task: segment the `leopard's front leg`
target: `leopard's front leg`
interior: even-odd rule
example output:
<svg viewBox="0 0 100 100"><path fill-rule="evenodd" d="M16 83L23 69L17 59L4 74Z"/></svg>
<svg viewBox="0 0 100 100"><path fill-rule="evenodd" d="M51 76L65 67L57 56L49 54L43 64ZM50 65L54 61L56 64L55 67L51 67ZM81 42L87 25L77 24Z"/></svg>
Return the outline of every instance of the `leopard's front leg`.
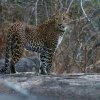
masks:
<svg viewBox="0 0 100 100"><path fill-rule="evenodd" d="M41 64L40 68L41 74L45 75L50 74L50 70L52 65L52 61L54 50L53 50L49 48L47 48L45 47L41 53L40 56Z"/></svg>

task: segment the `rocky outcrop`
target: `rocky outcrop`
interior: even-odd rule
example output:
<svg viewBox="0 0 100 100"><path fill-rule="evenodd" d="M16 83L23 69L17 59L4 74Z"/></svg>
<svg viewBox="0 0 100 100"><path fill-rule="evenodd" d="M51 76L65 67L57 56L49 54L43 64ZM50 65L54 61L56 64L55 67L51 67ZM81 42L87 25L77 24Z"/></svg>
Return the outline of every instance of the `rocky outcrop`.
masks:
<svg viewBox="0 0 100 100"><path fill-rule="evenodd" d="M9 99L12 100L47 100L100 100L100 75L96 74L87 75L85 74L69 74L61 76L52 75L44 76L37 76L32 73L21 73L17 74L5 75L0 75L0 94L3 94L3 96L7 94L9 98L14 95L17 98ZM4 100L6 99L1 99L2 95L0 95L0 100ZM5 98L7 98L6 96ZM17 99L18 98L20 99Z"/></svg>

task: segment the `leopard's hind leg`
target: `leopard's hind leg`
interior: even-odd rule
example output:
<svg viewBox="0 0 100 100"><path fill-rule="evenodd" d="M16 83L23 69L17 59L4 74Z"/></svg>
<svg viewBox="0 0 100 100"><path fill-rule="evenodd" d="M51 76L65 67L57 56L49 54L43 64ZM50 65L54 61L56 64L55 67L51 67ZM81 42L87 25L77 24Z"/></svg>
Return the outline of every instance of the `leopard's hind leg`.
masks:
<svg viewBox="0 0 100 100"><path fill-rule="evenodd" d="M24 43L22 42L24 42L22 38L21 40L21 38L17 36L13 36L12 42L11 45L11 51L12 55L10 63L10 69L11 73L16 73L15 66L16 63L18 62L22 55L24 48Z"/></svg>

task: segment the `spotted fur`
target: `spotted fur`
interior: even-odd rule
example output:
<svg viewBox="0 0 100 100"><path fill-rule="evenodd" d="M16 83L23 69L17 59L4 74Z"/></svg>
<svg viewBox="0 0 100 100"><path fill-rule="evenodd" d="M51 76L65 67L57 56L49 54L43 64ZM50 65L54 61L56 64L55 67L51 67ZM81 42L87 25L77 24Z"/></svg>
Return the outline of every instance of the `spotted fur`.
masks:
<svg viewBox="0 0 100 100"><path fill-rule="evenodd" d="M69 21L69 17L67 13L67 15L60 13L54 16L54 17L35 27L21 23L22 22L17 22L12 25L9 29L8 31L7 42L6 52L5 63L5 68L0 71L3 73L15 73L15 63L17 63L21 57L23 52L24 48L33 52L37 52L40 53L40 58L41 64L39 73L44 74L49 74L52 64L52 60L55 50L58 46L58 40L59 36L63 36L63 35L65 32L67 27L66 23L70 22Z"/></svg>

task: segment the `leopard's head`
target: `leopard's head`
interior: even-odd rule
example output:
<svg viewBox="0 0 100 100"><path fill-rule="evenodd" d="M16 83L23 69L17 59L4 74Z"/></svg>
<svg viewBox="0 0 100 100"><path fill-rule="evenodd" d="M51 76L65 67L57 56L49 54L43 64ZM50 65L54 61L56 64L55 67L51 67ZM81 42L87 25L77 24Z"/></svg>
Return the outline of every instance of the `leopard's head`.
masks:
<svg viewBox="0 0 100 100"><path fill-rule="evenodd" d="M71 18L71 14L69 13L63 13L65 12L61 13L63 12L59 12L55 14L54 19L55 17L55 22L56 22L55 26L59 32L62 33L66 32L66 31L69 27L69 23ZM63 34L61 34L61 35L62 35Z"/></svg>
<svg viewBox="0 0 100 100"><path fill-rule="evenodd" d="M58 35L57 33L58 37L58 42L57 47L58 49L59 44L62 42L64 34L66 31L67 30L69 29L69 24L71 20L71 13L62 12L64 13L60 12L58 13L54 16L55 20L55 28L56 28L58 32L57 31Z"/></svg>

